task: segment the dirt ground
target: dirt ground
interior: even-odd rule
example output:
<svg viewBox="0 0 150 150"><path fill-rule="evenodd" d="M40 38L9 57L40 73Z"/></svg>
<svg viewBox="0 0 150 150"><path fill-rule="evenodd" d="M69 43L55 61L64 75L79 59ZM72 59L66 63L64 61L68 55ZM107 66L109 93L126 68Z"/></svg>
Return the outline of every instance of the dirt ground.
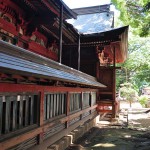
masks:
<svg viewBox="0 0 150 150"><path fill-rule="evenodd" d="M128 119L127 121L127 117L124 113L120 113L120 115L117 121L109 122L111 121L100 121L98 122L96 127L93 128L87 133L70 146L67 150L150 150L150 114L142 113L137 113L129 114Z"/></svg>

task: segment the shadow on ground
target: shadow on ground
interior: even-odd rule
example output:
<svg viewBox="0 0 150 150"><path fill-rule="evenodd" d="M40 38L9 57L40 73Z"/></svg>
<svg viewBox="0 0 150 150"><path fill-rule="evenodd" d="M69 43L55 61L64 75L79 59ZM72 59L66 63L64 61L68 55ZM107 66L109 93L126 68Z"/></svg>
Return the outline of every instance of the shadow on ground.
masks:
<svg viewBox="0 0 150 150"><path fill-rule="evenodd" d="M150 115L145 116L147 115L144 114L137 116L137 113L135 117L135 115L130 116L129 122L127 124L126 120L128 119L122 120L118 120L122 122L121 124L117 124L109 122L108 124L104 124L99 122L96 127L93 128L87 133L68 148L67 150L150 150L150 124ZM128 125L128 126L125 125L129 124Z"/></svg>
<svg viewBox="0 0 150 150"><path fill-rule="evenodd" d="M145 134L146 133L142 131L132 130L127 128L117 127L115 126L99 127L101 125L98 125L98 127L91 128L93 129L87 133L81 138L68 148L67 150L136 150L150 150L150 141L148 137L149 136L144 136Z"/></svg>

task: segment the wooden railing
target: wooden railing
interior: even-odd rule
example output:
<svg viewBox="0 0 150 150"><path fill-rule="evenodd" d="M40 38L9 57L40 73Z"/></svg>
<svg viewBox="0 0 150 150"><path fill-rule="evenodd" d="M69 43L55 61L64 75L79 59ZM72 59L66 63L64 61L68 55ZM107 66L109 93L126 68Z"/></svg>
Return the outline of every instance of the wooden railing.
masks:
<svg viewBox="0 0 150 150"><path fill-rule="evenodd" d="M6 93L1 93L0 96L0 135L2 135L10 133L17 130L37 123L37 113L38 105L37 107L38 100L38 96L33 94L34 93L19 93L21 94L14 93L4 94Z"/></svg>
<svg viewBox="0 0 150 150"><path fill-rule="evenodd" d="M69 111L72 112L79 110L81 110L81 93L70 93L70 102Z"/></svg>
<svg viewBox="0 0 150 150"><path fill-rule="evenodd" d="M82 123L90 118L95 117L96 113L97 115L96 109L97 105L96 104L96 90L92 89L80 88L56 87L31 85L0 83L0 146L1 150L10 149L14 150L20 149L24 150L27 147L31 147L43 143L44 140L55 135L55 134L60 133L66 129L69 131L80 125L82 121ZM59 134L58 139L62 136L66 134ZM49 142L55 142L53 140L57 140L56 138Z"/></svg>
<svg viewBox="0 0 150 150"><path fill-rule="evenodd" d="M46 93L44 99L44 120L47 120L55 117L61 115L65 114L66 97L66 93Z"/></svg>

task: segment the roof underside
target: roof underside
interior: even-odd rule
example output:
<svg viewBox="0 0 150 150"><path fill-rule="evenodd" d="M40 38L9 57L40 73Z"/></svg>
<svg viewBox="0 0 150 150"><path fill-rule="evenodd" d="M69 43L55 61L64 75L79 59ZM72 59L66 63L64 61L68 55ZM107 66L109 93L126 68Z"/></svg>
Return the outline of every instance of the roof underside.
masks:
<svg viewBox="0 0 150 150"><path fill-rule="evenodd" d="M10 73L17 74L25 76L29 76L47 79L51 79L51 80L67 82L76 84L78 85L96 87L105 87L104 85L100 83L93 77L76 70L45 58L45 57L40 56L33 53L20 48L9 44L2 41L0 41L0 69L4 71L6 73ZM17 55L20 53L22 55ZM13 54L12 52L13 50Z"/></svg>
<svg viewBox="0 0 150 150"><path fill-rule="evenodd" d="M75 18L77 17L75 12L74 12L70 9L68 7L62 0L42 0L38 1L20 0L11 0L17 5L25 12L26 16L32 25L33 26L27 28L35 28L38 26L38 29L43 33L48 35L48 37L50 40L54 38L56 39L59 44L59 31L60 19L59 21L60 15L60 8L63 4L63 18L64 20L67 19ZM63 23L63 29L62 31L64 36L63 37L63 43L67 42L68 43L72 43L76 42L78 35L77 31L69 24L65 23L67 22L65 21Z"/></svg>

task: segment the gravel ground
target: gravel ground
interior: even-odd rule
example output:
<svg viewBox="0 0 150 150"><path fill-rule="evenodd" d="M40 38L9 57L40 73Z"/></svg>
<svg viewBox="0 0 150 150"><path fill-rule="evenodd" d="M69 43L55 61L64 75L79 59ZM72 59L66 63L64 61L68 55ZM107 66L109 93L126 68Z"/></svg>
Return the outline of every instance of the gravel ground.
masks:
<svg viewBox="0 0 150 150"><path fill-rule="evenodd" d="M122 112L119 114L119 118L112 122L106 121L100 121L98 122L96 127L93 128L87 133L68 148L67 150L150 150L150 114L148 113L141 113L141 111L137 110L133 112L130 111L130 113L128 116L128 124L127 121L127 117L126 112Z"/></svg>

